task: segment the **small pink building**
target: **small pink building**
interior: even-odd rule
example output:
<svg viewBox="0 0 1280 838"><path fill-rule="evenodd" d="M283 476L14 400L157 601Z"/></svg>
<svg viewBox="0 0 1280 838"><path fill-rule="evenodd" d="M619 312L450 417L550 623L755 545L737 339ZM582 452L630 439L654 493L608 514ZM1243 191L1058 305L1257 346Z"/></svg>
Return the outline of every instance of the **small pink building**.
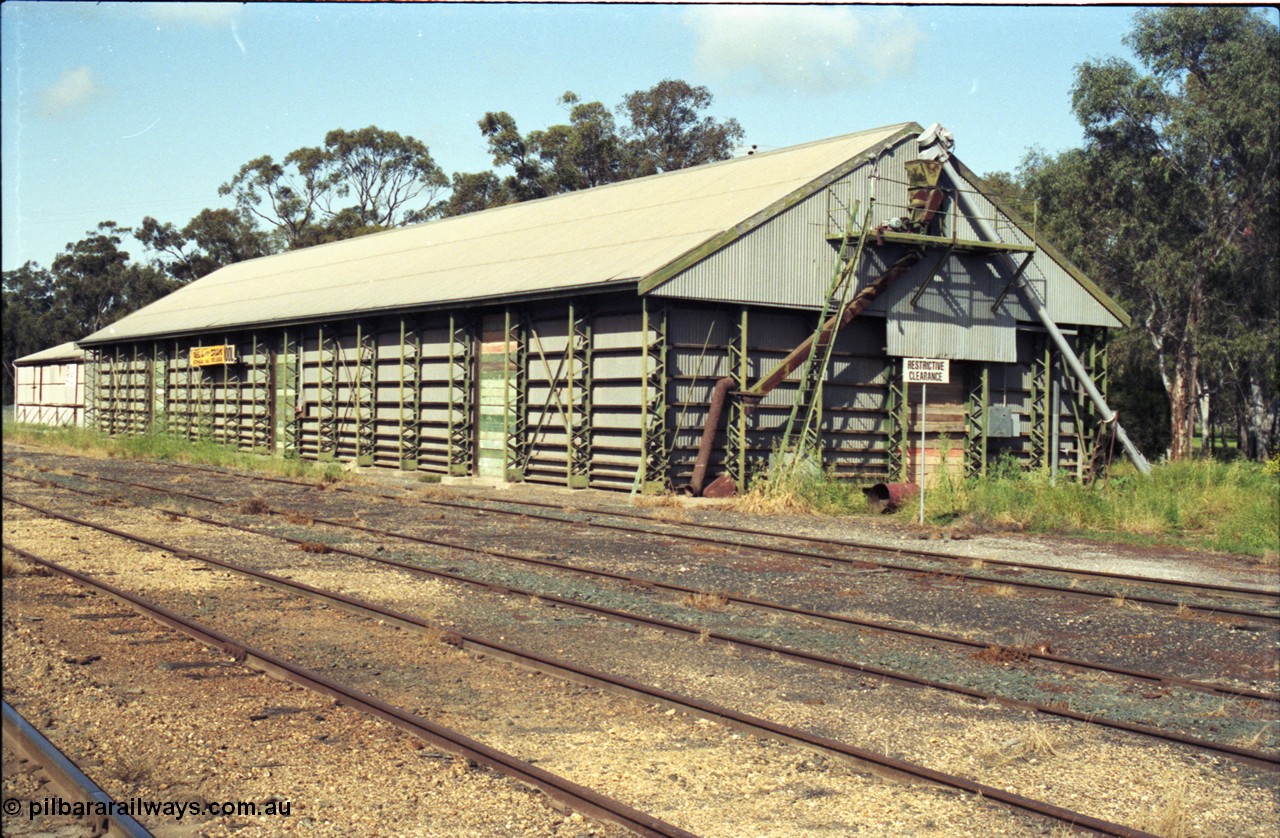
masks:
<svg viewBox="0 0 1280 838"><path fill-rule="evenodd" d="M85 353L73 342L68 342L18 359L14 362L15 382L15 420L22 423L54 425L82 425L84 420Z"/></svg>

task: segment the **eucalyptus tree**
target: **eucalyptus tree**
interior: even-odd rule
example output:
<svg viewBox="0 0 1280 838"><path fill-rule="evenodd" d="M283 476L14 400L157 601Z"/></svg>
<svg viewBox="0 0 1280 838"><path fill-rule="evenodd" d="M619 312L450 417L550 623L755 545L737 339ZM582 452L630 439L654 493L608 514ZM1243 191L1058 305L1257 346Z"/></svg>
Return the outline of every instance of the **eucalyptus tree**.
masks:
<svg viewBox="0 0 1280 838"><path fill-rule="evenodd" d="M421 221L438 216L443 208L442 197L450 182L423 142L409 136L371 126L353 131L336 129L327 133L322 146L297 148L278 163L268 154L245 163L231 180L219 187L220 195L231 196L244 218L265 221L286 250Z"/></svg>
<svg viewBox="0 0 1280 838"><path fill-rule="evenodd" d="M226 208L202 210L180 230L171 223L162 223L147 215L133 234L153 255L157 263L172 277L181 282L189 282L230 264L270 254L271 248L269 238L242 214Z"/></svg>
<svg viewBox="0 0 1280 838"><path fill-rule="evenodd" d="M1053 158L1031 155L1022 172L1056 241L1130 308L1151 346L1170 407L1170 458L1192 454L1196 413L1210 377L1238 393L1242 429L1250 455L1264 459L1271 447L1277 409L1277 266L1280 195L1277 184L1280 114L1280 31L1261 14L1242 8L1170 8L1139 11L1126 41L1146 70L1114 57L1078 66L1071 99L1085 134L1085 147Z"/></svg>
<svg viewBox="0 0 1280 838"><path fill-rule="evenodd" d="M740 124L732 118L723 121L701 114L713 104L714 96L705 86L693 86L681 80L665 79L647 90L635 91L624 98L621 108L629 121L622 134L627 140L633 176L671 171L728 158L746 135Z"/></svg>
<svg viewBox="0 0 1280 838"><path fill-rule="evenodd" d="M614 112L598 101L585 102L571 90L560 97L560 104L568 110L569 121L522 134L513 115L504 111L487 112L478 124L496 167L510 172L501 178L489 173L455 173L454 194L444 212L451 215L598 186L728 158L744 133L735 119L721 121L701 114L714 100L709 90L676 80L664 80L650 89L629 93L617 108L628 120L620 125Z"/></svg>
<svg viewBox="0 0 1280 838"><path fill-rule="evenodd" d="M129 253L120 247L132 230L106 220L79 241L68 243L63 252L54 259L51 267L56 289L52 314L74 339L83 337L179 288L178 283L153 266L132 261Z"/></svg>

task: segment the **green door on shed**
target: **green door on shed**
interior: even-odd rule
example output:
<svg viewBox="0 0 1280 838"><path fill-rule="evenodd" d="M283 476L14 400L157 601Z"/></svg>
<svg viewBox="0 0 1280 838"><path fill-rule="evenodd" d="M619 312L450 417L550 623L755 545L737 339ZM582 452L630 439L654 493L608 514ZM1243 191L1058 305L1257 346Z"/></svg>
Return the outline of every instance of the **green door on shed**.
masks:
<svg viewBox="0 0 1280 838"><path fill-rule="evenodd" d="M478 472L479 476L505 478L508 430L514 418L516 405L517 344L507 332L506 317L502 314L484 316L481 326L479 362L476 401L478 413Z"/></svg>

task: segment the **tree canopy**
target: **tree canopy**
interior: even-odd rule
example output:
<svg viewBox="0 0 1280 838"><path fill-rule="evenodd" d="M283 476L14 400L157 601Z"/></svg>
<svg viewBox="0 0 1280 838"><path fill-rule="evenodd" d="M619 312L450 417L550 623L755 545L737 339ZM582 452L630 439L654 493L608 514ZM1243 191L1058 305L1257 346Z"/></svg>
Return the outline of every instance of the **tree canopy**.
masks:
<svg viewBox="0 0 1280 838"><path fill-rule="evenodd" d="M1272 447L1279 379L1277 319L1280 194L1277 189L1277 158L1280 146L1280 32L1263 17L1245 8L1181 8L1138 11L1127 41L1146 69L1114 57L1078 66L1071 102L1087 138L1084 147L1053 157L1031 154L1021 170L1025 188L1037 198L1049 237L1130 308L1153 350L1155 367L1168 397L1171 458L1190 456L1197 414L1203 426L1212 395L1235 411L1249 454L1264 458Z"/></svg>

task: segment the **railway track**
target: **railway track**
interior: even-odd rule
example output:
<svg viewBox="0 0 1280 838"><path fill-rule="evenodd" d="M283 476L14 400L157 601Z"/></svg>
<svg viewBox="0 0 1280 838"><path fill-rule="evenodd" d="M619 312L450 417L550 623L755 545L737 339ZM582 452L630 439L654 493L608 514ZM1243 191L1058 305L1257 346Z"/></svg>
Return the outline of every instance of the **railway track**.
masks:
<svg viewBox="0 0 1280 838"><path fill-rule="evenodd" d="M493 583L458 573L435 570L342 547L328 547L329 552L412 573L492 591L505 596L535 599L548 605L567 608L617 621L671 631L702 641L710 640L844 672L871 676L903 685L934 689L1001 704L1008 707L1131 733L1188 746L1269 770L1280 769L1280 756L1256 749L1238 747L1197 737L1187 736L1149 726L1112 720L1067 708L1008 698L995 693L922 678L906 673L767 643L737 635L707 631L696 626L651 617L635 612L603 607L534 590ZM224 566L223 562L175 546L147 540L51 510L5 495L4 499L43 515L94 528L182 556ZM152 507L169 515L248 534L279 539L295 545L302 545L308 542L186 512ZM105 496L48 482L18 477L28 482L100 498ZM312 518L317 523L368 532L370 528ZM224 501L188 493L179 494L224 506ZM398 538L418 539L381 530L371 530L376 535ZM159 489L134 483L133 488Z"/></svg>
<svg viewBox="0 0 1280 838"><path fill-rule="evenodd" d="M687 596L714 596L738 605L821 620L826 622L961 647L980 652L998 648L998 644L953 634L906 627L751 597L712 591L641 577L581 567L512 552L473 546L463 542L427 537L314 516L310 516L315 523L365 533L379 537L399 539L429 546L505 560L553 571L568 573ZM1089 671L1127 678L1146 683L1176 686L1231 699L1245 699L1280 704L1280 695L1250 689L1212 683L1070 657L1032 648L1017 650L1019 656L1081 671ZM227 502L211 496L165 487L74 472L77 476L162 494L178 496L221 507L230 506ZM252 529L210 519L201 519L206 523L256 534L264 534ZM337 552L388 565L388 560L337 548ZM511 586L458 578L454 580L491 588L511 590ZM410 565L402 565L403 569L435 573ZM8 473L11 477L32 482L40 481ZM286 539L299 545L307 539Z"/></svg>
<svg viewBox="0 0 1280 838"><path fill-rule="evenodd" d="M4 745L22 758L35 764L61 794L72 800L95 807L95 813L85 819L91 834L111 838L152 838L152 833L144 827L71 760L5 700L3 704L3 725ZM6 816L17 817L20 807L11 813L6 799Z"/></svg>
<svg viewBox="0 0 1280 838"><path fill-rule="evenodd" d="M73 581L85 589L105 594L162 624L229 655L237 662L334 699L384 721L429 743L532 786L577 811L618 824L639 835L692 838L693 834L631 807L596 791L579 785L462 734L388 703L189 618L123 589L32 553L5 541L2 548L46 570ZM100 529L85 521L87 528Z"/></svg>
<svg viewBox="0 0 1280 838"><path fill-rule="evenodd" d="M776 532L770 532L768 545L749 539L759 534L742 528L708 522L685 524L614 509L562 506L530 500L449 500L411 495L407 498L429 506L503 515L570 525L583 525L626 533L668 538L684 542L753 551L819 562L831 562L907 573L942 572L949 577L975 583L1005 585L1025 590L1097 601L1121 596L1130 602L1183 612L1188 611L1210 616L1230 616L1271 623L1280 622L1280 591L1233 585L1221 585L1092 570L1068 569L1049 565L988 557L976 558L942 552L876 545L871 543ZM1173 590L1187 596L1171 599L1121 587L1093 590L1047 582L971 573L963 569L976 563L1021 573L1031 572L1111 584ZM160 463L163 468L311 489L317 485L312 482L254 474L231 474L222 470L188 464ZM407 496L334 485L329 489L379 500L403 502ZM1254 601L1278 610L1262 611L1220 603L1196 603L1186 597L1219 598ZM928 562L934 566L901 564L869 558L866 552ZM782 546L779 541L816 545L823 550ZM704 534L708 531L738 536L730 539ZM642 522L644 526L611 522L606 519ZM857 551L860 555L843 555L837 551Z"/></svg>
<svg viewBox="0 0 1280 838"><path fill-rule="evenodd" d="M937 550L923 550L841 539L769 531L769 545L751 541L729 541L699 534L705 530L747 537L759 536L760 532L711 522L685 523L669 521L623 510L559 505L532 500L468 498L468 503L416 496L416 502L460 509L479 509L497 514L537 518L552 522L581 524L649 535L661 535L703 544L769 551L800 558L867 563L864 557L849 558L817 551L782 549L772 542L786 541L817 545L830 550L856 550L905 558L935 560L953 565L968 565L978 560L988 567L1049 573L1076 578L1174 589L1195 595L1232 597L1257 600L1280 609L1280 591L1235 585L1225 585L1075 568L989 557L976 558ZM1027 587L1082 596L1115 596L1119 591L1087 591L1066 587L1028 583ZM402 503L405 496L367 491L350 486L334 485L332 490ZM235 475L255 481L311 488L315 483L265 475ZM602 517L623 519L665 528L653 531L615 526L599 521ZM163 463L167 467L228 477L230 473L213 468L183 463ZM1128 599L1154 605L1191 606L1183 601L1141 597L1125 594ZM1280 622L1280 614L1219 609L1219 613L1234 614ZM579 514L596 517L586 520L548 516L532 516L528 509L542 509L563 514ZM1018 587L1019 581L969 574L976 581L1008 583ZM923 568L877 563L877 567L913 572ZM677 532L681 530L695 530L700 532Z"/></svg>
<svg viewBox="0 0 1280 838"><path fill-rule="evenodd" d="M611 820L644 835L682 835L689 834L633 810L621 813L587 790L566 786L532 766L495 753L481 744L440 729L424 719L407 714L379 700L194 621L139 596L5 542L4 549L88 588L105 593L169 626L253 666L348 703L447 749L465 752L472 759L530 783L574 807ZM449 637L457 644L559 677L611 690L635 694L731 726L857 761L895 774L970 793L1017 810L1047 818L1099 835L1136 836L1147 833L997 788L739 712L735 710L543 656L489 640L453 632ZM428 621L338 593L309 586L71 516L54 515L64 521L164 551L178 557L197 560L271 586L401 626L440 631Z"/></svg>
<svg viewBox="0 0 1280 838"><path fill-rule="evenodd" d="M700 534L709 531L745 537L759 537L759 532L712 522L684 523L624 510L561 505L526 499L481 499L465 493L467 503L410 495L386 493L337 484L326 486L329 490L398 503L410 498L414 502L466 510L476 510L559 523L569 523L722 546L728 546L832 562L867 564L867 559L811 550L793 550L776 545L779 540L814 545L830 550L853 550L971 567L976 561L986 567L1008 569L1013 572L1042 572L1071 578L1170 589L1194 596L1223 596L1238 600L1255 600L1280 609L1280 590L1153 577L988 557L970 557L938 550L924 550L849 540L773 531L768 534L769 542L725 540ZM1197 608L1186 601L1142 597L1118 590L1093 591L964 573L960 578L1089 597L1123 595L1139 603L1176 608ZM155 462L150 466L241 480L308 489L316 488L316 482L245 472L232 472L189 463ZM1233 614L1264 621L1280 621L1280 613L1229 610L1226 606L1203 605L1205 613ZM608 525L599 518L616 518L662 528L655 530ZM528 510L539 509L561 514L581 514L592 519L537 516ZM894 571L918 572L928 568L879 563L875 566ZM58 454L62 457L89 459L76 454Z"/></svg>

